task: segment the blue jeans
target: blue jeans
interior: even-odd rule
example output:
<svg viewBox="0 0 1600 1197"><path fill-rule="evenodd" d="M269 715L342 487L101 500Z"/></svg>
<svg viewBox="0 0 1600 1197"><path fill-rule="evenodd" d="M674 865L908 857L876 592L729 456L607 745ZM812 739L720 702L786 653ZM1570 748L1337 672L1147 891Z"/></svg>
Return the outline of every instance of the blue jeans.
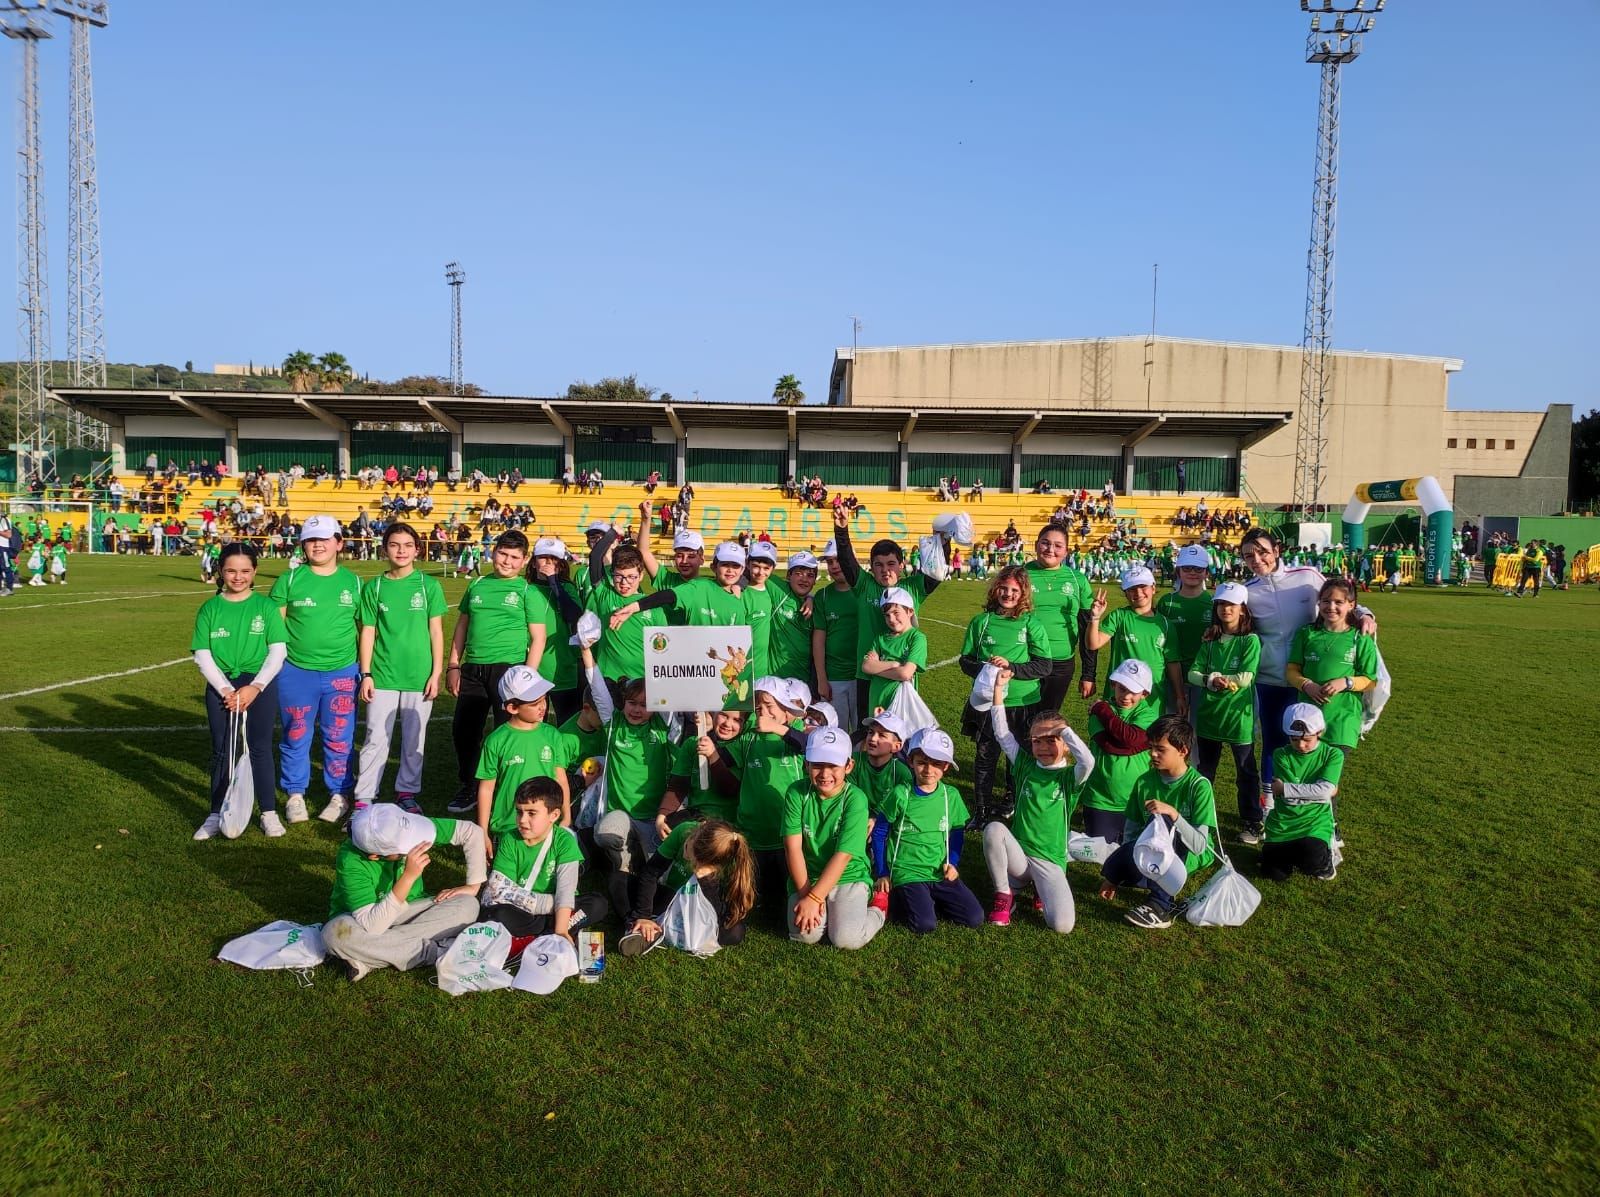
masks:
<svg viewBox="0 0 1600 1197"><path fill-rule="evenodd" d="M265 687L245 713L245 737L249 752L256 802L262 814L274 812L276 795L272 770L272 740L278 716L278 679L274 680ZM223 706L221 694L208 685L205 692L207 718L212 741L210 814L219 814L227 791L233 746L229 741L231 715ZM227 678L236 689L253 681L254 673L247 672Z"/></svg>
<svg viewBox="0 0 1600 1197"><path fill-rule="evenodd" d="M341 669L322 671L304 669L286 661L276 683L283 728L280 750L280 785L287 794L306 794L311 778L310 760L314 726L321 736L323 752L323 778L329 794L350 795L355 787L350 763L356 732L356 698L359 682L359 667L355 662Z"/></svg>
<svg viewBox="0 0 1600 1197"><path fill-rule="evenodd" d="M1256 686L1256 713L1261 732L1263 746L1260 773L1262 792L1269 795L1274 780L1272 754L1278 748L1288 744L1288 738L1283 729L1283 717L1288 707L1300 699L1293 687L1259 683Z"/></svg>
<svg viewBox="0 0 1600 1197"><path fill-rule="evenodd" d="M0 589L14 589L16 582L16 575L12 563L12 557L9 549L0 548Z"/></svg>

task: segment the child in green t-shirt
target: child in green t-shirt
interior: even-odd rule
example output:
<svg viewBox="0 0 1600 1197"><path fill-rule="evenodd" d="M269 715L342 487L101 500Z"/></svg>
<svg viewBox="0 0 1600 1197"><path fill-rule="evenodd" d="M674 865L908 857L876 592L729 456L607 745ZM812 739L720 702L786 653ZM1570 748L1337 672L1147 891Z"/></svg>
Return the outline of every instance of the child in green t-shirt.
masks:
<svg viewBox="0 0 1600 1197"><path fill-rule="evenodd" d="M1179 663L1178 645L1166 619L1153 608L1154 580L1150 570L1140 565L1122 571L1119 581L1128 605L1108 613L1106 593L1103 589L1097 592L1090 608L1085 638L1088 648L1096 651L1110 645L1109 664L1113 670L1125 660L1138 658L1150 668L1155 686L1153 693L1161 711L1187 715L1188 696Z"/></svg>
<svg viewBox="0 0 1600 1197"><path fill-rule="evenodd" d="M573 932L605 919L610 907L600 894L577 895L577 887L584 853L572 831L561 824L567 794L555 778L537 775L520 782L513 797L514 833L500 838L484 895L480 919L500 922L512 934L512 954L520 952L532 937L549 934L571 938Z"/></svg>
<svg viewBox="0 0 1600 1197"><path fill-rule="evenodd" d="M860 670L869 678L866 716L888 710L900 686L907 683L916 689L916 674L927 666L927 639L913 624L916 603L910 593L902 587L891 587L884 591L879 602L887 628L885 632L875 636L862 660Z"/></svg>
<svg viewBox="0 0 1600 1197"><path fill-rule="evenodd" d="M886 850L888 826L884 814L890 795L901 785L912 785L914 780L908 765L899 757L905 737L905 727L899 717L882 712L863 722L859 747L854 755L853 781L867 796L871 830L871 848L874 874L881 877L887 874Z"/></svg>
<svg viewBox="0 0 1600 1197"><path fill-rule="evenodd" d="M672 762L666 788L656 812L657 835L664 841L672 829L687 820L720 819L731 823L737 817L739 780L721 759L716 746L736 741L744 729L745 712L734 710L707 712L698 717L704 733L695 735L692 728L673 749ZM705 784L701 779L702 761L705 768Z"/></svg>
<svg viewBox="0 0 1600 1197"><path fill-rule="evenodd" d="M1154 721L1147 736L1151 768L1135 782L1127 811L1129 833L1123 844L1103 863L1101 898L1113 899L1118 885L1141 886L1149 895L1144 903L1128 911L1124 918L1133 926L1150 929L1169 928L1187 904L1176 899L1184 883L1215 861L1217 823L1212 786L1190 763L1195 736L1185 716L1168 715ZM1146 876L1135 860L1136 844L1144 828L1156 817L1167 821L1183 854L1184 878L1160 879ZM1170 893L1167 885L1177 886Z"/></svg>
<svg viewBox="0 0 1600 1197"><path fill-rule="evenodd" d="M948 734L934 727L916 734L909 747L909 766L913 782L896 786L882 806L881 814L887 829L888 846L882 870L878 873L875 898L886 896L889 915L920 935L934 931L940 918L972 929L983 925L983 910L974 893L961 881L958 869L963 841L962 825L969 814L960 794L943 779L955 769L953 742Z"/></svg>
<svg viewBox="0 0 1600 1197"><path fill-rule="evenodd" d="M787 680L769 676L756 679L754 686L754 716L738 739L716 745L721 762L738 776L740 789L735 823L748 840L757 861L758 903L774 914L785 907L787 867L782 830L786 796L790 788L804 777L805 733L794 725L803 714L804 705Z"/></svg>
<svg viewBox="0 0 1600 1197"><path fill-rule="evenodd" d="M1212 604L1211 620L1188 674L1189 685L1201 695L1195 714L1198 739L1197 767L1204 778L1214 783L1224 744L1233 756L1242 844L1260 844L1264 817L1255 752L1254 680L1261 654L1260 638L1253 634L1246 587L1233 581L1218 586Z"/></svg>
<svg viewBox="0 0 1600 1197"><path fill-rule="evenodd" d="M1345 757L1336 747L1322 742L1325 723L1322 711L1311 703L1295 703L1286 708L1283 726L1289 742L1274 752L1273 810L1267 814L1260 862L1263 875L1272 880L1286 880L1297 869L1319 880L1334 880L1341 853L1335 846L1334 806Z"/></svg>
<svg viewBox="0 0 1600 1197"><path fill-rule="evenodd" d="M673 896L693 877L718 917L718 945L735 946L745 938L745 920L755 902L755 860L746 838L724 819L697 820L682 821L666 836L639 875L637 901L628 930L617 943L622 956L635 956L646 950L662 933L657 917L667 909Z"/></svg>
<svg viewBox="0 0 1600 1197"><path fill-rule="evenodd" d="M1149 665L1136 658L1128 658L1111 671L1107 684L1108 697L1093 704L1089 710L1088 734L1095 751L1096 768L1088 778L1080 798L1085 834L1115 844L1123 843L1127 805L1135 781L1150 767L1146 729L1159 717L1160 709L1150 692L1154 683Z"/></svg>
<svg viewBox="0 0 1600 1197"><path fill-rule="evenodd" d="M881 929L886 919L887 895L874 895L867 853L867 797L847 779L853 765L850 738L841 728L822 727L807 739L805 754L807 778L792 785L785 796L782 828L790 889L789 938L808 944L818 944L825 935L838 948L852 950L865 946Z"/></svg>
<svg viewBox="0 0 1600 1197"><path fill-rule="evenodd" d="M535 776L554 778L562 798L561 823L568 828L572 823L566 739L559 730L545 722L551 683L528 666L511 666L499 680L499 693L509 718L485 739L477 768L476 821L487 837L496 840L515 831L514 797L524 780Z"/></svg>

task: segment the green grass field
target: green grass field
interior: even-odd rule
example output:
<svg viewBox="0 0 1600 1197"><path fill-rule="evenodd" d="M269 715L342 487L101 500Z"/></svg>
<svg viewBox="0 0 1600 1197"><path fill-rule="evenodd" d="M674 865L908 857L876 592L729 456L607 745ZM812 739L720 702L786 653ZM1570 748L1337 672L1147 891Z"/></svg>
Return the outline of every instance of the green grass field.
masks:
<svg viewBox="0 0 1600 1197"><path fill-rule="evenodd" d="M222 942L275 918L323 920L338 831L312 821L280 840L190 841L204 810L208 749L198 673L184 659L194 612L204 595L195 561L78 559L69 585L0 599L0 1059L0 1191L699 1192L1243 1192L1600 1192L1600 932L1594 676L1600 664L1600 597L1593 588L1516 602L1483 590L1373 596L1397 693L1373 737L1354 754L1340 801L1348 855L1335 883L1262 883L1263 906L1243 929L1135 931L1095 895L1095 874L1076 865L1077 931L1054 936L1029 911L1009 929L943 930L923 940L892 927L860 953L793 945L769 928L707 962L664 952L611 962L601 985L568 984L548 999L507 992L447 999L424 972L376 974L354 987L328 967L305 989L288 973L246 973L212 959ZM933 661L952 658L981 591L967 582L941 588L924 612ZM435 722L425 804L440 812L454 779L447 727ZM967 681L950 665L924 681L934 708L953 725ZM1233 857L1253 875L1256 851L1237 847L1226 763L1218 802ZM975 848L962 870L985 903L991 890ZM459 877L458 857L429 871L434 889ZM16 692L144 669L19 697Z"/></svg>

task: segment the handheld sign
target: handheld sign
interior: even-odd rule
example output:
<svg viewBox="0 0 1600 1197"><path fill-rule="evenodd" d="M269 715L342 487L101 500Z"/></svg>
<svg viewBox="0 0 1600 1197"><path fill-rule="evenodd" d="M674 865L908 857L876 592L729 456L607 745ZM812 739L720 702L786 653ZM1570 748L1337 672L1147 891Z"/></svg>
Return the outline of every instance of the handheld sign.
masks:
<svg viewBox="0 0 1600 1197"><path fill-rule="evenodd" d="M643 628L646 701L649 710L694 712L753 709L753 666L750 659L751 629L747 626L694 627L668 626Z"/></svg>

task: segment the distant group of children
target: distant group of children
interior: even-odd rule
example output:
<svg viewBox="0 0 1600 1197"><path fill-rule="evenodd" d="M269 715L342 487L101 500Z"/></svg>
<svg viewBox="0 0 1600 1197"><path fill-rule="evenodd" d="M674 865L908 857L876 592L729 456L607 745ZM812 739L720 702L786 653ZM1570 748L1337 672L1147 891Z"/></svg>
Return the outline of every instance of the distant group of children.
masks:
<svg viewBox="0 0 1600 1197"><path fill-rule="evenodd" d="M409 524L391 523L381 540L388 569L364 583L339 562L341 529L330 516L307 518L299 535L304 564L280 576L267 596L254 590L255 550L239 544L219 548L212 566L219 592L201 608L192 642L213 733L212 810L194 838L216 836L238 738L248 741L262 830L270 837L307 818L311 740L321 737L326 822L348 821L323 938L351 973L435 963L459 931L480 918L500 922L520 946L616 917L624 956L643 951L662 936L661 911L691 879L716 911L720 945L740 943L752 912L763 910L797 941L861 949L892 919L922 934L944 922L1008 926L1027 890L1048 927L1065 934L1076 924L1068 872L1073 860L1098 863L1103 898L1128 889L1142 898L1125 913L1135 927L1166 928L1183 912L1182 891L1140 869L1133 849L1155 819L1174 837L1191 880L1217 859L1219 833L1212 786L1224 746L1235 761L1242 843L1259 844L1264 875L1334 877L1340 857L1335 802L1345 758L1359 739L1362 694L1378 677L1374 642L1353 627L1354 591L1342 578L1321 585L1315 623L1296 632L1286 668L1301 697L1281 717L1286 744L1271 754L1269 799L1258 789L1253 692L1261 651L1244 585L1205 590L1211 558L1197 545L1177 556L1178 589L1156 601L1152 572L1134 565L1119 578L1127 605L1113 610L1064 559L1067 532L1053 523L1040 532L1038 561L1001 567L967 629L959 662L974 684L959 730L975 742L972 804L952 784L957 748L915 693L930 660L917 612L944 579L938 568L910 573L901 545L880 539L860 565L842 511L822 555L793 553L781 578L770 543L705 545L697 532L677 530L670 563L656 560L647 531L633 544L602 523L587 529L588 559L576 562L560 540L504 531L461 597L453 636L443 636L443 589L415 566L422 543ZM750 710L666 716L648 706L642 647L650 629L667 625L749 627L751 645L723 661L732 678L750 677ZM459 783L445 819L425 815L420 794L428 720L441 687L456 699L451 730ZM1089 707L1086 738L1061 716L1077 650L1084 655L1083 695L1094 692L1096 652L1109 655L1106 693ZM423 883L433 847L448 843L464 850L467 883L429 899ZM978 834L993 893L987 911L959 874L967 835ZM396 737L400 764L391 802L382 800L385 765ZM271 742L278 719L283 728L275 786ZM366 705L366 742L356 753L357 711ZM604 881L579 893L586 872Z"/></svg>

